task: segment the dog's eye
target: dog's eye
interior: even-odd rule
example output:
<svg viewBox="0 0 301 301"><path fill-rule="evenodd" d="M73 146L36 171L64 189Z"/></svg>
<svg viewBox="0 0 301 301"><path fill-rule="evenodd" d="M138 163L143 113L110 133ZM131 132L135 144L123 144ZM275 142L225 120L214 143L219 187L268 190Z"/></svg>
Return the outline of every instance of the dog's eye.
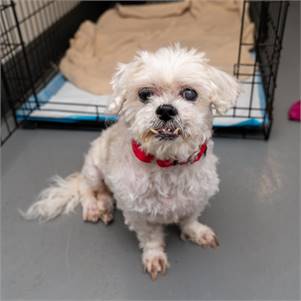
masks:
<svg viewBox="0 0 301 301"><path fill-rule="evenodd" d="M183 89L180 93L180 95L186 100L191 101L195 101L198 95L196 91L194 89L188 88Z"/></svg>
<svg viewBox="0 0 301 301"><path fill-rule="evenodd" d="M150 97L154 95L154 92L149 88L143 88L138 91L138 95L141 101L144 103L148 101Z"/></svg>

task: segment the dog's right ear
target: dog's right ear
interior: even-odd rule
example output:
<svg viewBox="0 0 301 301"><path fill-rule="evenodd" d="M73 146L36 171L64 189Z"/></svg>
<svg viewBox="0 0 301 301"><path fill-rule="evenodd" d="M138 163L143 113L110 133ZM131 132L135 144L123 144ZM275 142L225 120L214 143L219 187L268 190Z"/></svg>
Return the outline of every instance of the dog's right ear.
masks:
<svg viewBox="0 0 301 301"><path fill-rule="evenodd" d="M218 113L223 114L227 112L230 108L234 106L239 95L240 87L239 83L237 79L223 71L209 65L207 68L210 81L213 88L211 92L211 103Z"/></svg>
<svg viewBox="0 0 301 301"><path fill-rule="evenodd" d="M111 83L113 91L113 98L112 102L109 106L108 109L110 113L115 114L119 114L122 108L123 104L126 100L126 88L125 90L126 84L126 80L127 76L126 76L128 64L120 64L122 63L118 64L116 73L113 76Z"/></svg>

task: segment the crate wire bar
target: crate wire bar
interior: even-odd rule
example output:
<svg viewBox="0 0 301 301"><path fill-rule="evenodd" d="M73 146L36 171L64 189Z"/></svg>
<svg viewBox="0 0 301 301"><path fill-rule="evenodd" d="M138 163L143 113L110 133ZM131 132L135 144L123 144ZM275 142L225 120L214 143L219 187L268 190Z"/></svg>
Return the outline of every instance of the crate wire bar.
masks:
<svg viewBox="0 0 301 301"><path fill-rule="evenodd" d="M42 127L99 130L99 128L108 126L112 123L108 118L107 122L100 118L102 107L94 104L82 104L79 99L71 103L56 103L62 107L59 111L78 114L79 105L90 106L96 120L83 120L71 123L28 120L19 120L16 116L16 111L22 109L25 116L29 116L35 110L39 110L45 102L39 97L39 93L58 73L57 64L64 53L68 48L69 40L83 21L89 19L94 21L107 9L113 6L116 2L106 1L99 2L81 1L60 1L38 0L36 1L5 1L0 4L1 18L0 28L1 56L1 145L5 143L15 130L21 126L29 128ZM237 42L238 46L238 57L233 73L240 81L242 85L249 86L250 92L250 98L247 106L235 106L231 112L221 118L251 118L255 116L263 121L258 126L240 126L216 127L214 131L216 136L247 137L268 139L270 134L273 121L273 106L277 75L288 6L288 1L252 1L244 0L240 35ZM254 44L244 40L244 25L248 13L255 25ZM254 92L256 87L262 86L264 93L264 107L253 107ZM241 56L242 47L253 48L254 64L248 64L242 61ZM79 112L84 115L88 113ZM31 101L27 101L30 97Z"/></svg>

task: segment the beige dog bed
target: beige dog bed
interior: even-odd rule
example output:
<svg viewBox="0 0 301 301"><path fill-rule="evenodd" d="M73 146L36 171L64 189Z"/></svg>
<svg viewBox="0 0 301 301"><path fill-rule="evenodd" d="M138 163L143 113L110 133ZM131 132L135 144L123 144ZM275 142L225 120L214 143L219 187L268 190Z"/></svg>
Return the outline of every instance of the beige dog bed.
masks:
<svg viewBox="0 0 301 301"><path fill-rule="evenodd" d="M103 14L96 23L87 21L82 24L70 42L70 46L60 64L60 69L64 76L79 88L92 93L101 95L111 93L110 81L118 62L126 63L132 59L138 49L155 50L163 46L178 42L187 47L193 47L205 52L212 64L230 73L233 73L233 66L237 61L242 8L243 1L237 0L218 1L214 0L191 0L181 2L140 5L117 5ZM252 44L253 32L253 24L246 19L244 31L244 41L249 40ZM251 63L252 59L246 47L242 47L242 62Z"/></svg>

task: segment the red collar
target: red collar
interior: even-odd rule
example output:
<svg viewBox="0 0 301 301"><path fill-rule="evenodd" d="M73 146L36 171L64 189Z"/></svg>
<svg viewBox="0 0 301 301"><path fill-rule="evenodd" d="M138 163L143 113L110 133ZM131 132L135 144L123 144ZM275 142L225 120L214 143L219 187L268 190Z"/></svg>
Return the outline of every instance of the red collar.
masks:
<svg viewBox="0 0 301 301"><path fill-rule="evenodd" d="M180 162L176 160L172 161L173 160L156 160L157 165L160 167L164 168L173 166L178 165L182 165L191 163L191 164L196 162L200 160L203 155L206 155L207 148L207 144L205 143L200 146L200 151L192 161L190 159L186 160L188 161ZM147 163L151 163L155 158L154 156L150 154L146 154L141 148L139 143L138 143L134 140L132 140L132 149L135 156L137 158L141 161Z"/></svg>

